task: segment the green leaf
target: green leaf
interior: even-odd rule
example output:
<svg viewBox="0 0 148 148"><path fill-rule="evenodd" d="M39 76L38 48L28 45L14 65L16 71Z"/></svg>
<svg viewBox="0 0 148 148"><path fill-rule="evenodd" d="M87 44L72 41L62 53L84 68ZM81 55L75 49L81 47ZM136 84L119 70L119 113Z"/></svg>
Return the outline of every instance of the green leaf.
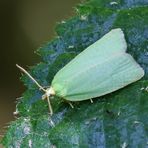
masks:
<svg viewBox="0 0 148 148"><path fill-rule="evenodd" d="M21 78L28 89L23 94L22 98L18 101L16 110L19 112L20 117L11 123L1 143L6 147L10 148L14 147L31 147L36 148L45 147L51 147L55 146L59 148L65 147L68 148L78 148L123 147L147 147L148 139L148 45L148 0L117 0L112 3L114 1L108 0L88 0L85 2L80 4L76 7L77 13L75 17L60 23L56 26L56 30L58 37L39 48L36 52L42 57L43 61L30 69L30 72L36 80L40 82L42 86L49 86L56 72L83 50L100 38L109 31L114 28L120 28L124 31L128 47L128 51L145 70L145 75L143 79L122 89L94 100L93 104L88 100L74 103L74 109L70 108L69 104L60 98L54 98L51 103L53 104L54 114L50 119L47 102L41 100L42 93L28 77L24 76Z"/></svg>

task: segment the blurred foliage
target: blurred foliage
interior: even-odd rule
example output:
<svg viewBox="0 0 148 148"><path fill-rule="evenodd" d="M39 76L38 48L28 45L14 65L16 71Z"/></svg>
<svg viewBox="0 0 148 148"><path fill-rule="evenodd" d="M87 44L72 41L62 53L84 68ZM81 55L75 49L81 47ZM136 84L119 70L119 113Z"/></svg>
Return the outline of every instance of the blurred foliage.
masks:
<svg viewBox="0 0 148 148"><path fill-rule="evenodd" d="M85 148L126 147L130 147L134 148L139 147L148 147L148 83L148 0L118 0L114 1L108 0L88 0L78 5L75 9L77 13L73 18L58 23L55 29L57 34L56 38L39 48L37 51L44 61L30 68L30 72L36 80L44 86L49 86L56 72L83 50L114 28L120 28L124 31L127 43L128 43L128 51L145 70L145 75L143 79L124 88L113 93L94 99L94 103L92 105L88 99L88 101L76 102L73 110L62 98L54 98L52 101L52 105L54 110L54 114L51 118L49 115L47 102L41 100L42 93L28 77L24 76L23 75L22 80L28 89L24 93L22 98L18 101L16 110L19 114L19 118L11 123L1 143L6 147L11 148L22 147L38 148L42 147L47 148L51 147L64 148ZM51 123L54 122L55 126Z"/></svg>

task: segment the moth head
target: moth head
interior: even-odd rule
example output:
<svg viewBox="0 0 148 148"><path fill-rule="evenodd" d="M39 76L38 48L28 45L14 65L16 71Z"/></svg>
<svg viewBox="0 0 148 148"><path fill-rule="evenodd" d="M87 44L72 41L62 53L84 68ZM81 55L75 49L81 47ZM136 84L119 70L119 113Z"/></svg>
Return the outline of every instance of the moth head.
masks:
<svg viewBox="0 0 148 148"><path fill-rule="evenodd" d="M48 87L45 91L45 93L46 94L42 95L42 100L48 99L47 98L55 95L55 92L51 86L49 89Z"/></svg>
<svg viewBox="0 0 148 148"><path fill-rule="evenodd" d="M42 97L43 100L47 99L50 113L52 116L53 112L52 107L50 103L50 100L51 96L55 95L55 92L52 87L45 89L44 88L44 87L39 84L25 69L20 66L16 64L16 66L30 78L39 88L41 90L44 92L45 92L43 96Z"/></svg>

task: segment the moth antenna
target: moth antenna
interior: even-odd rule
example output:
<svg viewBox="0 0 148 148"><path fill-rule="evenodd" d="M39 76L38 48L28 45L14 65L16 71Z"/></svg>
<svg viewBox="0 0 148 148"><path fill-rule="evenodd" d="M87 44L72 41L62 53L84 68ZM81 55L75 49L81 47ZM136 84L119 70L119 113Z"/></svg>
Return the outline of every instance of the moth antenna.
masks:
<svg viewBox="0 0 148 148"><path fill-rule="evenodd" d="M33 78L24 68L23 68L17 64L16 65L17 67L29 77L39 88L45 92L47 91Z"/></svg>
<svg viewBox="0 0 148 148"><path fill-rule="evenodd" d="M49 96L47 96L48 105L51 116L53 114L53 110L50 102Z"/></svg>

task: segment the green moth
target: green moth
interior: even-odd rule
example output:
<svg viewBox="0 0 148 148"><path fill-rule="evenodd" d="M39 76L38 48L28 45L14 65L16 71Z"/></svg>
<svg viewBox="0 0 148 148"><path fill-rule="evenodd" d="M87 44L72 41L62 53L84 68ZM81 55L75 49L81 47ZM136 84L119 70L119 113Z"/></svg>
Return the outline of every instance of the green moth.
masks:
<svg viewBox="0 0 148 148"><path fill-rule="evenodd" d="M16 65L31 78L45 93L43 96L43 99L47 98L49 105L50 113L53 113L50 103L50 96L57 96L62 98L68 101L81 101L101 96L112 92L122 88L129 84L134 82L138 80L144 76L144 70L140 66L133 58L132 56L126 53L127 45L122 30L119 28L112 30L101 38L101 39L97 41L91 45L78 55L72 60L56 74L51 84L50 88L46 89L39 85L37 81L33 79L31 75L25 70L21 67Z"/></svg>

